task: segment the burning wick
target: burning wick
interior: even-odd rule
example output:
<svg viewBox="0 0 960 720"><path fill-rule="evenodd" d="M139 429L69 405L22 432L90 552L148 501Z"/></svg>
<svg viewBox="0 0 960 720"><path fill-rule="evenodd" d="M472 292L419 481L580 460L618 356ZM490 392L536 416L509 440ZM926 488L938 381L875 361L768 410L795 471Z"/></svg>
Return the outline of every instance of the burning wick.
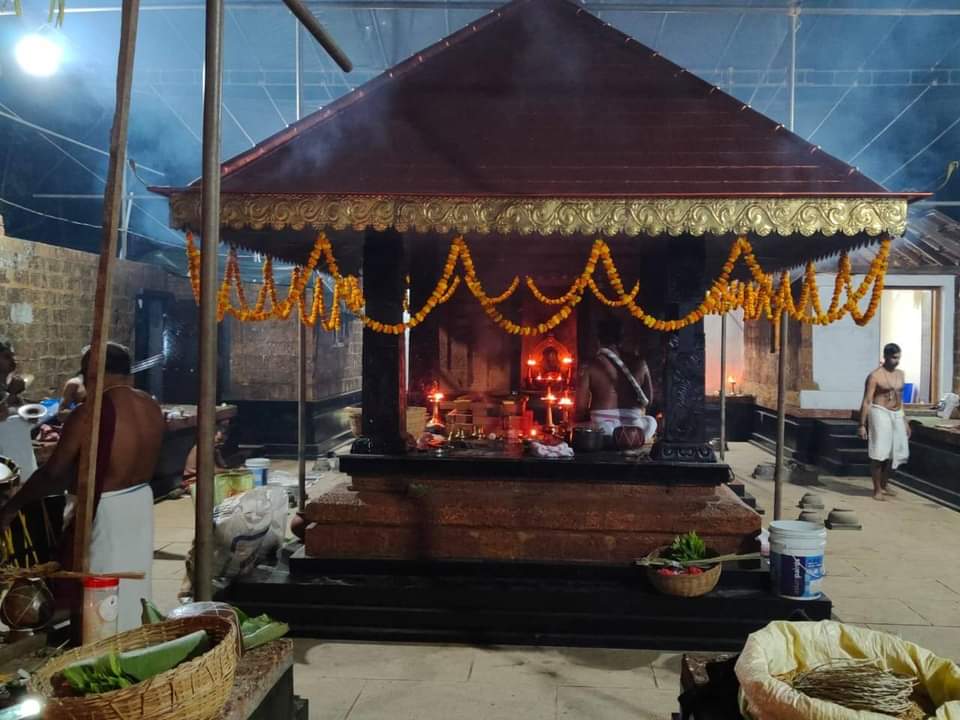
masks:
<svg viewBox="0 0 960 720"><path fill-rule="evenodd" d="M532 437L536 437L537 436L537 432L536 428L531 428L530 432L530 436Z"/></svg>
<svg viewBox="0 0 960 720"><path fill-rule="evenodd" d="M559 401L560 406L568 407L573 405L573 401L571 398L564 396Z"/></svg>

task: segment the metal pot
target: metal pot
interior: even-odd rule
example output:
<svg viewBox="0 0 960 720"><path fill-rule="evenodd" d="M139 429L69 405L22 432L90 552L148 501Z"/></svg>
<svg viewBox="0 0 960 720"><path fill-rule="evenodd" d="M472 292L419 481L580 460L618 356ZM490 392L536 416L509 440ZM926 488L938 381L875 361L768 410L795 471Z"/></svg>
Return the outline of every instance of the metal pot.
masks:
<svg viewBox="0 0 960 720"><path fill-rule="evenodd" d="M593 452L603 449L604 439L603 432L593 427L581 426L579 427L574 427L572 431L572 445L574 452Z"/></svg>

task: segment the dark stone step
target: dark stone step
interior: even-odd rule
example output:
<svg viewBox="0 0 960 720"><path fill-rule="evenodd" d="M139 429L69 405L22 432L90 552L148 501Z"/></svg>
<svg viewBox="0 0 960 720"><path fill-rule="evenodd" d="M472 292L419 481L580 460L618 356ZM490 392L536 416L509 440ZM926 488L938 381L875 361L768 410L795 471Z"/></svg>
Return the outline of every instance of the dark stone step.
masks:
<svg viewBox="0 0 960 720"><path fill-rule="evenodd" d="M828 456L820 458L819 466L823 469L824 474L841 477L854 476L869 476L870 472L869 462L845 462L844 460Z"/></svg>
<svg viewBox="0 0 960 720"><path fill-rule="evenodd" d="M347 639L588 646L603 647L740 649L747 635L775 619L786 619L801 609L814 620L830 618L831 604L828 598L804 602L787 600L770 594L768 573L725 567L716 590L700 598L683 598L660 595L649 584L644 569L624 565L501 563L403 563L338 561L299 557L300 575L262 568L235 583L218 597L255 614L264 612L291 625L294 635Z"/></svg>
<svg viewBox="0 0 960 720"><path fill-rule="evenodd" d="M903 470L897 469L890 480L898 485L960 512L960 492L955 490L940 483L931 482Z"/></svg>

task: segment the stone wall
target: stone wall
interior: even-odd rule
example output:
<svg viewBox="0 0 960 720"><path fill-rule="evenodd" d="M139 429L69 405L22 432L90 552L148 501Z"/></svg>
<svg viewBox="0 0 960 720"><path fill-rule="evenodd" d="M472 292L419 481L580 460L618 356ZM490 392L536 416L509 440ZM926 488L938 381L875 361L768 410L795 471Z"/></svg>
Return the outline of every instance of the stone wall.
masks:
<svg viewBox="0 0 960 720"><path fill-rule="evenodd" d="M262 400L285 401L296 400L297 366L297 325L293 320L283 321L273 320L253 323L230 322L229 386L224 395L226 400ZM361 372L362 324L345 314L341 332L307 329L307 369L308 385L307 400L312 403L361 389Z"/></svg>
<svg viewBox="0 0 960 720"><path fill-rule="evenodd" d="M14 343L22 372L37 376L30 396L57 395L66 380L79 370L80 350L91 338L98 255L0 235L0 335ZM229 359L229 386L223 390L225 401L267 400L296 401L296 372L297 324L292 320L242 323L230 320L229 345L220 352ZM308 330L308 401L319 401L361 389L362 324L345 315L343 329L336 333ZM111 338L133 348L137 293L142 290L170 292L178 299L192 298L189 282L154 265L119 260L115 268Z"/></svg>
<svg viewBox="0 0 960 720"><path fill-rule="evenodd" d="M0 335L13 341L22 371L36 376L30 396L57 395L66 380L78 371L81 349L91 338L97 271L97 255L29 241L0 236ZM114 275L111 339L132 347L134 339L135 299L141 289L165 291L184 298L190 293L189 283L154 266L122 260L117 263Z"/></svg>

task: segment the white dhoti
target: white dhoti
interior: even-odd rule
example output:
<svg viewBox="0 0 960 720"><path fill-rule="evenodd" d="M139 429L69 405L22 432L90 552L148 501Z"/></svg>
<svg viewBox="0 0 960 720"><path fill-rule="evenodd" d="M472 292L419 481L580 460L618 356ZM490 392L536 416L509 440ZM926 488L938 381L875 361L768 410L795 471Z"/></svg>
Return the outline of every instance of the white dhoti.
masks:
<svg viewBox="0 0 960 720"><path fill-rule="evenodd" d="M118 630L122 632L140 626L141 608L140 598L151 599L151 574L153 559L153 494L149 485L142 484L123 490L102 493L93 523L89 558L90 572L95 573L126 572L142 572L146 577L142 580L119 580L119 607Z"/></svg>
<svg viewBox="0 0 960 720"><path fill-rule="evenodd" d="M592 410L590 414L592 423L601 429L605 436L611 436L617 427L626 426L640 427L644 433L645 440L649 441L655 434L657 429L657 422L655 418L648 415L640 408L619 408L606 410Z"/></svg>
<svg viewBox="0 0 960 720"><path fill-rule="evenodd" d="M909 459L909 445L906 429L904 413L902 409L894 411L878 405L871 405L869 409L868 438L868 454L871 460L882 462L890 460L892 469L896 469L899 465L903 464Z"/></svg>

